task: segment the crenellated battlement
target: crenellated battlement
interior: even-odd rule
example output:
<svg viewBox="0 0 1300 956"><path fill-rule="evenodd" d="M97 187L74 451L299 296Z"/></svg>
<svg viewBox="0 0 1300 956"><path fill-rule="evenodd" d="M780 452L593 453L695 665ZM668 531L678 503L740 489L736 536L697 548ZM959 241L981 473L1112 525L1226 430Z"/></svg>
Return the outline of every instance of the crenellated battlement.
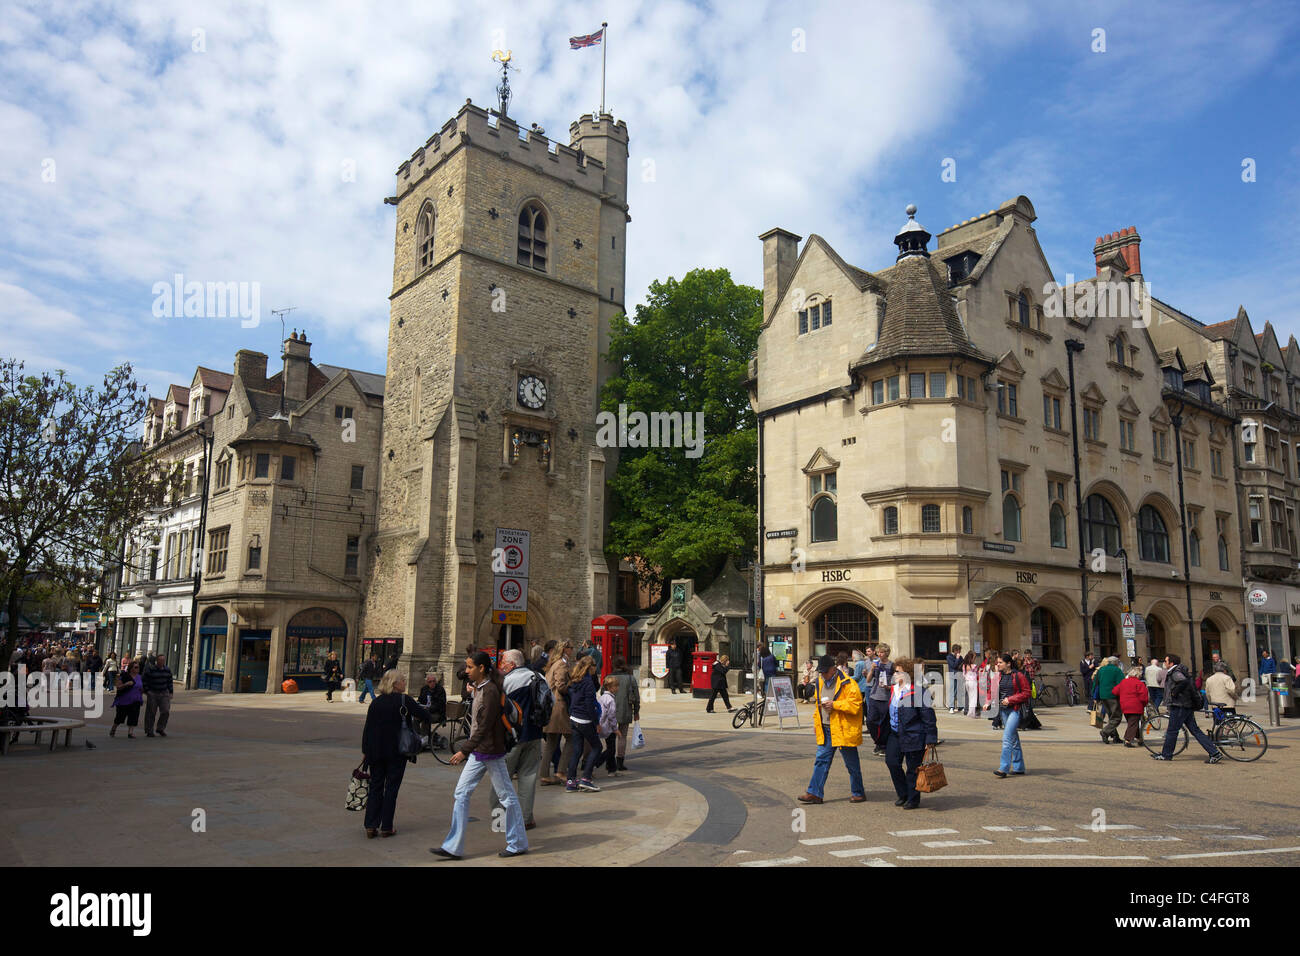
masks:
<svg viewBox="0 0 1300 956"><path fill-rule="evenodd" d="M523 128L510 118L504 118L474 105L468 99L454 118L449 121L396 170L399 195L452 152L470 143L483 145L495 152L505 152L518 161L531 166L540 165L545 172L572 180L580 186L590 182L589 188L600 190L605 170L603 163L577 146L558 143L535 130ZM571 125L571 135L576 142L583 135L599 134L620 137L626 142L626 125L621 121L614 125L610 114L602 114L598 120L588 113Z"/></svg>

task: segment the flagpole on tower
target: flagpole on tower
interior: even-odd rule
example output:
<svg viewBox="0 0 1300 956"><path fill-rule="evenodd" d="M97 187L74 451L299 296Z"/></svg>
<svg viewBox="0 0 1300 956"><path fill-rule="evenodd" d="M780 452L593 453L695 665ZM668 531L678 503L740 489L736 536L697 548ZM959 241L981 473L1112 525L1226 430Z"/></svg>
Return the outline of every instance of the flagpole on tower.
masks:
<svg viewBox="0 0 1300 956"><path fill-rule="evenodd" d="M608 26L607 22L602 22L602 35L601 39L602 51L602 78L600 104L600 113L605 114L605 85L606 61L608 41Z"/></svg>

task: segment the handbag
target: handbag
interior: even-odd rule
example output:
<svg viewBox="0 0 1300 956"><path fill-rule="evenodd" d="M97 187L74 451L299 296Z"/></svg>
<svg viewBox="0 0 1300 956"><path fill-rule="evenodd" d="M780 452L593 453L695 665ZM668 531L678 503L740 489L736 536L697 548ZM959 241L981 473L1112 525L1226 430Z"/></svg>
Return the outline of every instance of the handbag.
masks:
<svg viewBox="0 0 1300 956"><path fill-rule="evenodd" d="M370 775L365 760L351 772L345 807L347 811L361 811L365 809L370 789Z"/></svg>
<svg viewBox="0 0 1300 956"><path fill-rule="evenodd" d="M924 760L917 770L915 788L918 792L933 793L948 785L942 763L938 761L936 744L927 748L925 756L932 758L928 763Z"/></svg>
<svg viewBox="0 0 1300 956"><path fill-rule="evenodd" d="M1099 708L1090 711L1089 713L1090 723L1093 728L1100 728L1103 724L1103 716L1102 712Z"/></svg>
<svg viewBox="0 0 1300 956"><path fill-rule="evenodd" d="M414 758L425 749L424 739L413 730L410 726L407 709L403 706L400 711L403 721L399 731L398 746L398 751L404 758Z"/></svg>

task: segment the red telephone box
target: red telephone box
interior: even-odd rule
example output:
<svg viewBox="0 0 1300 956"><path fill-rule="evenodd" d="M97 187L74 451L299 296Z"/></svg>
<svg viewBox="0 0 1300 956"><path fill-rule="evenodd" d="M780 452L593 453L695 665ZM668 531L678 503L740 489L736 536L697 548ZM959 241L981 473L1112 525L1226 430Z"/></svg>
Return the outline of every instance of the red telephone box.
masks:
<svg viewBox="0 0 1300 956"><path fill-rule="evenodd" d="M613 614L606 614L594 618L591 623L590 641L600 649L602 657L602 666L600 678L601 682L612 672L614 656L622 656L626 661L628 657L627 644L627 620Z"/></svg>

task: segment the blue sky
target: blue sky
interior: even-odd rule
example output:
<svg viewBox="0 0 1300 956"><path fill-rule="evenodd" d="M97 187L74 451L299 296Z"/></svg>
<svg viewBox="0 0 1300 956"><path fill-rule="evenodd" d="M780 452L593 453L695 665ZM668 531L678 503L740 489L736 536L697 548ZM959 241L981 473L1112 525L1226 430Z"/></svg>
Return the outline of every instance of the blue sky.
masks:
<svg viewBox="0 0 1300 956"><path fill-rule="evenodd" d="M616 4L427 3L370 8L347 3L7 3L0 39L0 352L92 382L110 365L129 360L156 396L201 364L227 370L240 347L278 355L279 326L270 309L295 305L289 325L308 328L316 361L384 371L394 227L391 196L396 168L466 100L489 106L497 77L489 53L504 44L515 56L513 116L566 141L569 122L598 102L600 48L571 52L566 39L611 19L607 105L630 129L632 155L628 252L630 304L651 281L701 266L728 268L739 281L761 284L759 233L773 226L822 235L851 262L869 270L889 266L909 201L932 234L1023 193L1036 205L1038 238L1057 277L1089 275L1097 235L1135 224L1141 234L1143 270L1157 297L1208 323L1228 319L1244 303L1258 332L1271 319L1282 343L1300 328L1300 243L1294 226L1300 206L1300 9L1293 4L1051 3L712 4L630 0ZM187 280L260 283L261 321L154 316L154 286L180 272ZM956 160L956 182L940 179L946 158ZM1245 158L1256 163L1256 182L1241 181ZM1094 52L1096 30L1105 30L1105 52Z"/></svg>

